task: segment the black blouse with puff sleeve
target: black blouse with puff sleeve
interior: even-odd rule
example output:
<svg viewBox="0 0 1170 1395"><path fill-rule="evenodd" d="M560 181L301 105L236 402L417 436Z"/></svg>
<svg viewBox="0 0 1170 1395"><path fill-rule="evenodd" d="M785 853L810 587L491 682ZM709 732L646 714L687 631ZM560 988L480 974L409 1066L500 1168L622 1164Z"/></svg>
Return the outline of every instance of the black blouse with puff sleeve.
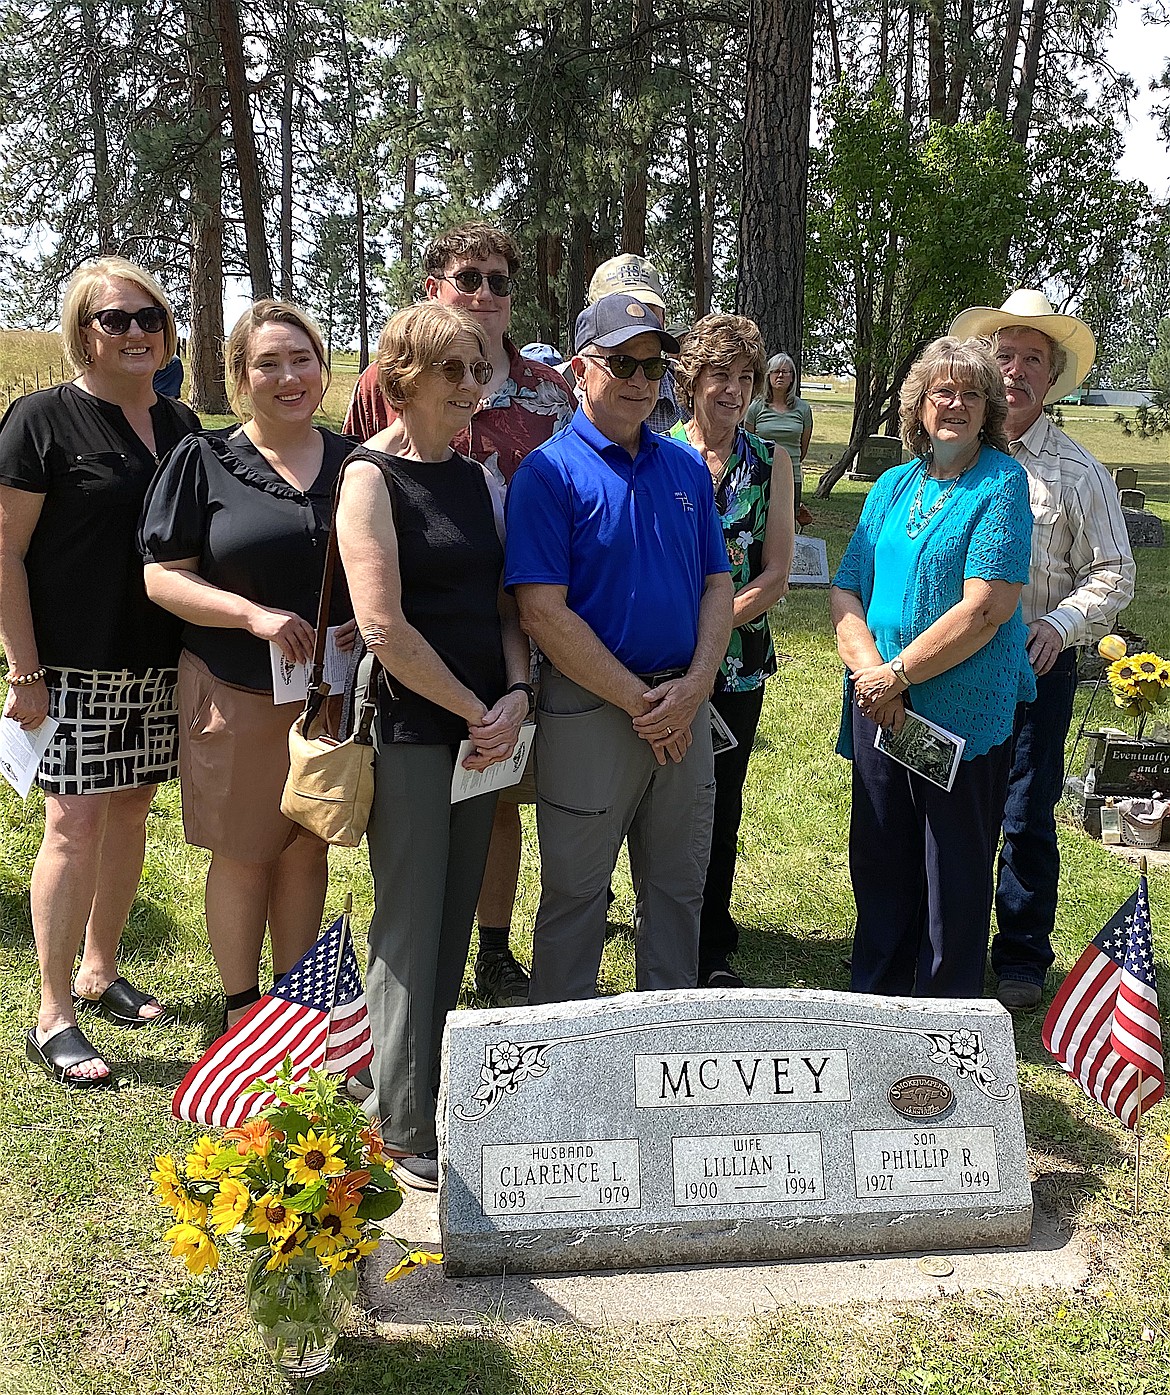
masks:
<svg viewBox="0 0 1170 1395"><path fill-rule="evenodd" d="M24 561L39 662L49 667L140 674L176 665L181 645L181 622L147 600L135 537L145 495L158 463L117 406L68 383L37 391L14 402L0 423L0 484L45 497ZM150 411L159 458L200 425L198 417L181 402L159 396Z"/></svg>
<svg viewBox="0 0 1170 1395"><path fill-rule="evenodd" d="M354 441L318 427L325 443L321 469L309 489L302 493L280 477L240 427L233 426L182 441L165 463L147 497L139 539L143 559L163 563L197 556L199 575L216 586L267 607L294 612L315 626L330 526L333 490L342 464L354 447ZM221 681L252 690L271 692L272 682L269 644L243 630L184 625L182 642ZM353 617L341 567L335 571L329 624L339 624Z"/></svg>

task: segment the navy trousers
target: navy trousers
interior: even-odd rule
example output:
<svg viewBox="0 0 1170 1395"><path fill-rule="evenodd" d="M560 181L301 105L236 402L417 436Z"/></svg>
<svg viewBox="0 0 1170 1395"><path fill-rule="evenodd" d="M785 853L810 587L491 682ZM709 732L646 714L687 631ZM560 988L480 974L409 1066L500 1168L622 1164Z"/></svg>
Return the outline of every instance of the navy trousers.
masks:
<svg viewBox="0 0 1170 1395"><path fill-rule="evenodd" d="M1054 812L1062 792L1065 742L1071 722L1076 683L1076 650L1065 650L1048 673L1037 679L1037 699L1017 707L1014 736L1014 750L1003 821L1003 839L995 900L997 928L991 951L992 968L998 978L1042 985L1054 958L1050 939L1054 928L1060 865Z"/></svg>
<svg viewBox="0 0 1170 1395"><path fill-rule="evenodd" d="M950 793L920 777L874 748L877 726L852 705L854 747L849 858L857 915L852 961L852 990L879 994L973 998L982 996L993 891L993 872L1009 768L1011 743L1006 740L983 756L961 762Z"/></svg>

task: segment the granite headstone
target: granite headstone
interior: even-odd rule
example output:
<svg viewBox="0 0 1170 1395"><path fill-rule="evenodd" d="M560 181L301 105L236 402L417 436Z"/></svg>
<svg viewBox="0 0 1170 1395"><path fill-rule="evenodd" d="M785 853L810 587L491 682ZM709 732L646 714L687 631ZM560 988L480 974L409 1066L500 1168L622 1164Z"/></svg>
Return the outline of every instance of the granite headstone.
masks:
<svg viewBox="0 0 1170 1395"><path fill-rule="evenodd" d="M1026 1243L1032 1211L1011 1018L996 1002L886 998L803 990L703 991L640 994L536 1008L453 1012L446 1023L440 1102L440 1216L447 1269L453 1274L528 1273Z"/></svg>

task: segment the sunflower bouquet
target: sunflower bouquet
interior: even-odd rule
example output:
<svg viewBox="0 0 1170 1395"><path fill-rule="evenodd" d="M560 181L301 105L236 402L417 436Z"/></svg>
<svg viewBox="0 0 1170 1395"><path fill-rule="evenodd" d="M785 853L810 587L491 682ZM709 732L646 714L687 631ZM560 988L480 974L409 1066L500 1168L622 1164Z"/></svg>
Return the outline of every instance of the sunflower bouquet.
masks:
<svg viewBox="0 0 1170 1395"><path fill-rule="evenodd" d="M288 1059L274 1080L254 1082L248 1092L272 1092L276 1102L238 1127L227 1129L219 1138L201 1137L180 1166L171 1155L157 1156L151 1176L154 1195L174 1219L164 1238L194 1275L219 1266L221 1247L232 1246L254 1256L248 1282L249 1309L275 1360L286 1366L285 1348L295 1344L303 1361L306 1344L321 1342L323 1327L334 1326L357 1290L357 1262L375 1250L384 1235L377 1226L399 1209L403 1197L383 1155L381 1139L360 1108L346 1097L333 1077L314 1070L304 1085L294 1081ZM412 1248L395 1239L402 1253L385 1277L391 1282L421 1265L441 1261L441 1254Z"/></svg>
<svg viewBox="0 0 1170 1395"><path fill-rule="evenodd" d="M1118 636L1108 636L1100 642L1099 652L1110 661L1106 674L1115 705L1138 723L1137 736L1141 737L1147 718L1158 708L1170 702L1170 664L1152 651L1129 656L1125 652L1125 642Z"/></svg>

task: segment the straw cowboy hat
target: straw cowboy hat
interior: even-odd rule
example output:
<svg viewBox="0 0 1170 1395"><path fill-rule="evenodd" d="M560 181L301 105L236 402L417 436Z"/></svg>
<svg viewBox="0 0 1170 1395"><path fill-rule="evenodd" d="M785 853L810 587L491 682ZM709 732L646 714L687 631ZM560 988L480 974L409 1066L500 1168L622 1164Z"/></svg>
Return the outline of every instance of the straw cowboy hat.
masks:
<svg viewBox="0 0 1170 1395"><path fill-rule="evenodd" d="M1082 383L1094 364L1096 352L1096 338L1086 323L1073 316L1055 313L1049 301L1041 291L1020 288L1006 300L1001 308L975 307L964 310L951 324L949 332L953 337L964 338L975 336L986 337L1006 327L1016 326L1038 330L1063 348L1067 355L1066 367L1045 396L1045 404L1055 403Z"/></svg>

